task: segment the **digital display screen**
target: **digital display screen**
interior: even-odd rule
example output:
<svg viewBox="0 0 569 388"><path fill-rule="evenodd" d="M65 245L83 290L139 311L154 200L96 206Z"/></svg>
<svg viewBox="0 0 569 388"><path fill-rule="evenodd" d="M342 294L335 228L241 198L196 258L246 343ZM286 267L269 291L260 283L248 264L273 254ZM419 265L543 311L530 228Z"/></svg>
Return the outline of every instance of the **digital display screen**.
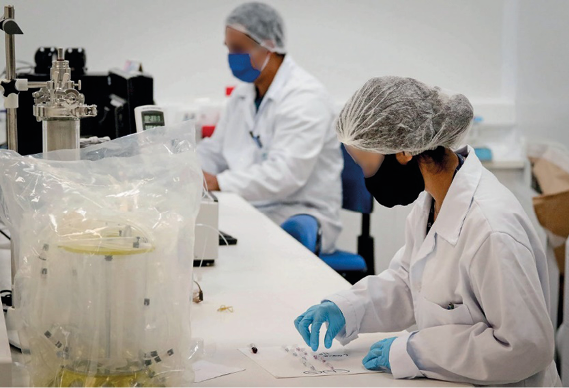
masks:
<svg viewBox="0 0 569 388"><path fill-rule="evenodd" d="M164 116L162 112L153 111L149 111L142 114L143 124L143 129L145 130L163 126L165 125L164 120Z"/></svg>
<svg viewBox="0 0 569 388"><path fill-rule="evenodd" d="M164 119L163 120L163 115L160 113L150 113L152 114L147 113L143 115L143 120L144 124L155 123L163 123Z"/></svg>

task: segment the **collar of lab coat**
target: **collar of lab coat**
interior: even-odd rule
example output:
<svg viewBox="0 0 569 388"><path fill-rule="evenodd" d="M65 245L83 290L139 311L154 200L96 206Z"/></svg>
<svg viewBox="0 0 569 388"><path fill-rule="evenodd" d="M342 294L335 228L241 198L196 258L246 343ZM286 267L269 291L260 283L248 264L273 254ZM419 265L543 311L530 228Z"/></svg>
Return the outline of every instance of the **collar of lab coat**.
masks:
<svg viewBox="0 0 569 388"><path fill-rule="evenodd" d="M263 99L262 106L269 100L274 100L278 101L282 96L282 91L290 76L290 75L296 64L289 54L287 54L284 59L276 74ZM250 99L252 102L256 96L255 84L251 83L242 88L238 88L234 91L238 97Z"/></svg>
<svg viewBox="0 0 569 388"><path fill-rule="evenodd" d="M454 246L457 242L461 232L464 221L471 206L473 201L474 195L480 181L483 167L476 155L472 147L466 146L456 152L466 157L463 165L454 178L447 194L444 199L442 207L436 220L432 227L432 232L443 238L450 244ZM419 203L423 210L428 214L432 200L432 196L425 192L426 194Z"/></svg>

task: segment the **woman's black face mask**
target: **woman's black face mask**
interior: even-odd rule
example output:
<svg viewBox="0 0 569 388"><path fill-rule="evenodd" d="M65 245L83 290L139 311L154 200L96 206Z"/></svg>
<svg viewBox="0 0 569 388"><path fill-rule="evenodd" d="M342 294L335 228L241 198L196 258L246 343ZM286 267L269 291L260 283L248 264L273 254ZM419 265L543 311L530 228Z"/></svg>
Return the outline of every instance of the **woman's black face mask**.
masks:
<svg viewBox="0 0 569 388"><path fill-rule="evenodd" d="M390 208L396 205L406 206L415 201L421 192L425 190L425 184L416 158L411 159L405 166L398 162L395 154L385 155L385 158L376 174L365 179L366 188L379 203L384 206Z"/></svg>

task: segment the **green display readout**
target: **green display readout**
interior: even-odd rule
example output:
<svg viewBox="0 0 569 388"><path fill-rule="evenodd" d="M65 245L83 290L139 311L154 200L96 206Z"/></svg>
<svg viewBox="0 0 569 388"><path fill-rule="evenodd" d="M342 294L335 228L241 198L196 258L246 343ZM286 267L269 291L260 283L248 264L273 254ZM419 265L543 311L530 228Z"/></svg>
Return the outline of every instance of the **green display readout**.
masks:
<svg viewBox="0 0 569 388"><path fill-rule="evenodd" d="M164 119L162 114L160 113L156 113L148 114L150 113L147 113L143 114L143 120L144 124L161 123L163 123Z"/></svg>
<svg viewBox="0 0 569 388"><path fill-rule="evenodd" d="M143 125L143 129L145 130L163 126L165 125L164 120L164 116L162 112L152 111L148 112L146 112L142 113Z"/></svg>

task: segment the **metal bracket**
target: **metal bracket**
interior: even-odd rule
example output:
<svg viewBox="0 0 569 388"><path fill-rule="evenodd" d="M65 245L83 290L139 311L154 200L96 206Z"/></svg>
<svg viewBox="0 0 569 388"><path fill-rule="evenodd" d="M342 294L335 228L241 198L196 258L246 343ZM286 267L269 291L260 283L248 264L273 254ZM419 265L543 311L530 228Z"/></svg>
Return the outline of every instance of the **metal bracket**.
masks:
<svg viewBox="0 0 569 388"><path fill-rule="evenodd" d="M0 83L3 89L3 97L7 97L11 94L19 94L19 91L16 87L16 79L9 80L3 79L4 80L0 80Z"/></svg>

